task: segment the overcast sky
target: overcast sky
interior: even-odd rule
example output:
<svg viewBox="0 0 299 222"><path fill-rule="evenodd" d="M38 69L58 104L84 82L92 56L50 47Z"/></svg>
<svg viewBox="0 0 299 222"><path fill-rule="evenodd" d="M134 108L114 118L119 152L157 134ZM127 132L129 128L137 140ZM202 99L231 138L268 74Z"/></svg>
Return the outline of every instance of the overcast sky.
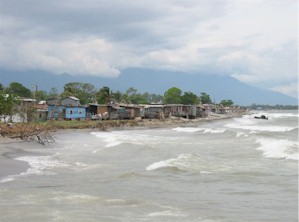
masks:
<svg viewBox="0 0 299 222"><path fill-rule="evenodd" d="M233 76L241 81L267 89L273 89L295 97L298 95L298 79L297 28L298 0L141 0L0 0L0 64L1 68L13 70L39 70L46 71L56 74L67 73L75 75L117 76L123 68L136 67L181 71L192 73L202 73Z"/></svg>

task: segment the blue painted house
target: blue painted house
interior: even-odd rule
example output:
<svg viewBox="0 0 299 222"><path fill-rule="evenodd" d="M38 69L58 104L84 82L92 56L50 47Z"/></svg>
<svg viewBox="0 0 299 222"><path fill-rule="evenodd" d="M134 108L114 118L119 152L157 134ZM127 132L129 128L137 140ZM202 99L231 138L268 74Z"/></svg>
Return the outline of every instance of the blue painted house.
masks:
<svg viewBox="0 0 299 222"><path fill-rule="evenodd" d="M61 100L62 101L54 100L48 101L48 119L63 120L79 120L86 119L86 108L80 105L79 100L78 98L74 97L68 97Z"/></svg>
<svg viewBox="0 0 299 222"><path fill-rule="evenodd" d="M48 104L48 115L47 119L50 120L54 119L57 120L63 120L64 118L64 106L58 105L54 105Z"/></svg>
<svg viewBox="0 0 299 222"><path fill-rule="evenodd" d="M86 109L85 107L77 106L73 106L71 107L65 107L65 119L71 119L69 120L76 119L85 119L86 117Z"/></svg>

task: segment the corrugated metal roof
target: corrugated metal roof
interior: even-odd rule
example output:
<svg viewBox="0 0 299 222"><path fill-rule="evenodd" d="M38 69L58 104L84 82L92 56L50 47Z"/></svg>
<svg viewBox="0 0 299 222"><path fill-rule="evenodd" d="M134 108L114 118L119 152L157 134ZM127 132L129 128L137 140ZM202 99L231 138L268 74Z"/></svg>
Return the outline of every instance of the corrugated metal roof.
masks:
<svg viewBox="0 0 299 222"><path fill-rule="evenodd" d="M72 98L71 99L79 101L79 99L73 96L69 96L68 98Z"/></svg>

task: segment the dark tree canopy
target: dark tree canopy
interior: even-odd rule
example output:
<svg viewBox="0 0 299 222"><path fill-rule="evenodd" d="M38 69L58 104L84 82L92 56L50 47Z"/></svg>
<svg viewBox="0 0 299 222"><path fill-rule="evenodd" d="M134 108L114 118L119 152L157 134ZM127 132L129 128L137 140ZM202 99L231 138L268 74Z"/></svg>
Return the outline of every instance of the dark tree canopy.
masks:
<svg viewBox="0 0 299 222"><path fill-rule="evenodd" d="M97 96L97 102L100 104L106 104L112 101L112 92L109 87L105 86L103 87L98 91Z"/></svg>
<svg viewBox="0 0 299 222"><path fill-rule="evenodd" d="M75 82L71 82L64 85L64 92L60 95L63 97L72 96L77 97L82 105L87 104L93 102L95 95L95 87L91 84L87 83Z"/></svg>
<svg viewBox="0 0 299 222"><path fill-rule="evenodd" d="M226 106L232 106L233 105L233 101L231 100L222 100L220 103L221 105Z"/></svg>
<svg viewBox="0 0 299 222"><path fill-rule="evenodd" d="M146 93L148 92L144 93L143 95L146 99L148 102L149 103L161 103L163 100L163 96L158 94L152 93Z"/></svg>
<svg viewBox="0 0 299 222"><path fill-rule="evenodd" d="M11 94L7 94L2 92L1 94L0 92L0 116L11 116L12 114L12 109L15 103L16 105L18 101L18 100L15 96Z"/></svg>
<svg viewBox="0 0 299 222"><path fill-rule="evenodd" d="M200 97L199 98L202 104L211 104L212 102L210 97L207 93L203 92L202 92Z"/></svg>
<svg viewBox="0 0 299 222"><path fill-rule="evenodd" d="M8 87L4 87L0 82L0 92L20 97L32 97L36 98L38 101L43 100L47 100L51 98L55 98L72 96L76 97L80 100L80 104L85 105L89 103L97 102L100 104L106 104L111 102L115 102L139 104L161 103L162 102L165 104L177 104L192 105L201 103L204 104L212 104L211 96L204 92L201 92L199 97L191 91L184 92L180 89L176 87L172 87L165 91L164 95L160 95L158 94L145 92L143 93L139 93L136 88L132 87L129 88L124 92L117 91L113 92L108 86L104 86L100 89L96 89L94 85L88 83L76 82L70 82L64 85L64 91L59 95L56 88L54 87L48 92L41 90L37 90L32 93L32 92L21 84L17 82L12 82ZM232 100L228 99L229 100L223 100L219 103L224 106L230 106L234 104Z"/></svg>
<svg viewBox="0 0 299 222"><path fill-rule="evenodd" d="M120 102L121 101L122 93L119 91L115 91L117 92L110 92L112 93L112 97L115 102Z"/></svg>
<svg viewBox="0 0 299 222"><path fill-rule="evenodd" d="M32 95L31 91L27 88L25 87L21 84L17 82L14 82L10 83L10 84L8 88L6 88L6 92L9 94L13 94L13 95L26 98L30 98Z"/></svg>
<svg viewBox="0 0 299 222"><path fill-rule="evenodd" d="M139 94L135 94L131 96L130 95L130 99L131 103L136 104L146 104L148 103L147 99L144 95L137 93Z"/></svg>
<svg viewBox="0 0 299 222"><path fill-rule="evenodd" d="M164 104L180 104L181 102L181 96L182 92L179 88L175 87L173 87L169 89L164 93Z"/></svg>
<svg viewBox="0 0 299 222"><path fill-rule="evenodd" d="M48 93L47 92L42 90L39 90L35 92L35 97L37 101L45 100L49 99Z"/></svg>
<svg viewBox="0 0 299 222"><path fill-rule="evenodd" d="M198 99L197 95L193 94L195 93L189 92L183 92L185 93L181 96L181 100L182 104L188 105L192 105L197 104L199 103L199 99Z"/></svg>
<svg viewBox="0 0 299 222"><path fill-rule="evenodd" d="M143 94L138 93L137 89L131 87L123 94L122 94L121 98L121 102L136 104L144 104L148 103L147 96L146 98L147 93Z"/></svg>

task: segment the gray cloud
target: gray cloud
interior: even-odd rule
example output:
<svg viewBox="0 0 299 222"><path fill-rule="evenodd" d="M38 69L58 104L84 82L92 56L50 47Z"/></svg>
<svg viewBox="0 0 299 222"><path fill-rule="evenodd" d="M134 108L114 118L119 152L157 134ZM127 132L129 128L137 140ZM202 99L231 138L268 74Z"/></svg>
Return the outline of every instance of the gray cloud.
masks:
<svg viewBox="0 0 299 222"><path fill-rule="evenodd" d="M211 73L225 75L231 75L242 81L261 86L287 92L286 88L292 82L297 81L297 42L296 11L297 3L292 1L275 1L201 0L190 0L186 1L174 0L150 1L140 0L116 1L94 0L79 1L57 0L48 1L40 0L0 0L0 66L9 69L25 69L44 70L58 74L66 72L75 75L117 76L121 69L132 67L141 67L193 72Z"/></svg>

